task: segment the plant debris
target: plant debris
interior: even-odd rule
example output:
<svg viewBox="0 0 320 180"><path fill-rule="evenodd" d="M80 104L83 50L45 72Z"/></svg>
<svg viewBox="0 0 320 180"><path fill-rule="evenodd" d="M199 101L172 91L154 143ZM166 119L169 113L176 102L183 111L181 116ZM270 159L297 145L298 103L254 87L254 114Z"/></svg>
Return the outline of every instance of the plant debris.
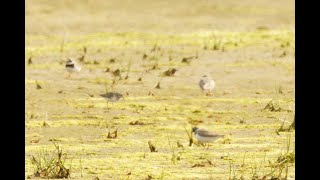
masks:
<svg viewBox="0 0 320 180"><path fill-rule="evenodd" d="M37 157L33 156L31 158L31 162L34 167L34 172L33 176L37 178L54 179L58 179L69 178L70 176L70 169L67 169L65 166L66 157L65 153L62 153L62 149L53 142L57 151L57 152L54 156L50 155L47 151L40 151Z"/></svg>
<svg viewBox="0 0 320 180"><path fill-rule="evenodd" d="M263 110L268 110L272 112L280 112L284 111L291 112L291 110L287 110L280 107L278 102L277 102L273 100L271 100L265 107Z"/></svg>
<svg viewBox="0 0 320 180"><path fill-rule="evenodd" d="M160 82L158 82L157 86L154 88L158 89L162 89L160 87Z"/></svg>
<svg viewBox="0 0 320 180"><path fill-rule="evenodd" d="M157 152L159 151L155 149L157 148L150 142L152 141L148 141L149 148L151 152Z"/></svg>
<svg viewBox="0 0 320 180"><path fill-rule="evenodd" d="M113 132L111 134L110 130L111 129L109 129L107 137L109 139L113 139L117 138L118 130L118 128Z"/></svg>
<svg viewBox="0 0 320 180"><path fill-rule="evenodd" d="M169 68L167 71L163 72L163 75L166 76L174 76L175 72L176 74L177 69L173 68Z"/></svg>
<svg viewBox="0 0 320 180"><path fill-rule="evenodd" d="M147 124L143 122L136 120L138 121L133 121L128 124L130 125L143 125Z"/></svg>

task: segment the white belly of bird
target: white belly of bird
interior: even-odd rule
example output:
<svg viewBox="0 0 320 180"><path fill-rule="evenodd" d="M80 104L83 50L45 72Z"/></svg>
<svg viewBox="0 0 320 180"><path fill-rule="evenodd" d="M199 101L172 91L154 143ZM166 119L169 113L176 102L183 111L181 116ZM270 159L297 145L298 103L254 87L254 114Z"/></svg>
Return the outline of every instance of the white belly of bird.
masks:
<svg viewBox="0 0 320 180"><path fill-rule="evenodd" d="M108 101L115 102L117 101L117 98L115 97L113 97L108 99L110 100Z"/></svg>
<svg viewBox="0 0 320 180"><path fill-rule="evenodd" d="M72 68L70 67L66 67L67 71L71 73L74 72L79 72L81 69L81 67L76 67Z"/></svg>
<svg viewBox="0 0 320 180"><path fill-rule="evenodd" d="M207 137L199 136L197 133L196 136L195 136L198 141L201 142L205 143L209 142L213 142L221 137Z"/></svg>
<svg viewBox="0 0 320 180"><path fill-rule="evenodd" d="M204 85L203 89L206 90L213 90L215 86L215 84L213 80L210 81Z"/></svg>

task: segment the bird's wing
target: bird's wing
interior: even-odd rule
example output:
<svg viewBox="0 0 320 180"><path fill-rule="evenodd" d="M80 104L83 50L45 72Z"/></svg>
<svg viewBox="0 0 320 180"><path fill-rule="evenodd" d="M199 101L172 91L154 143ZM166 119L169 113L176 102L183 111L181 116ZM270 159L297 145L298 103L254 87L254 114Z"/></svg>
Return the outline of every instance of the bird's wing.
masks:
<svg viewBox="0 0 320 180"><path fill-rule="evenodd" d="M107 94L106 92L105 97L109 98L113 98L111 97L114 96L114 93L110 92L108 93Z"/></svg>
<svg viewBox="0 0 320 180"><path fill-rule="evenodd" d="M203 79L202 79L199 81L199 85L202 90L204 89L205 83Z"/></svg>
<svg viewBox="0 0 320 180"><path fill-rule="evenodd" d="M197 134L201 135L199 136L212 137L221 137L225 135L220 135L213 132L207 131L208 130L199 129L198 131L197 129Z"/></svg>
<svg viewBox="0 0 320 180"><path fill-rule="evenodd" d="M121 94L116 92L117 93L113 93L118 96L119 96L123 95Z"/></svg>
<svg viewBox="0 0 320 180"><path fill-rule="evenodd" d="M100 94L101 97L106 97L106 94Z"/></svg>
<svg viewBox="0 0 320 180"><path fill-rule="evenodd" d="M67 67L74 68L74 64L68 64L68 63L64 66Z"/></svg>

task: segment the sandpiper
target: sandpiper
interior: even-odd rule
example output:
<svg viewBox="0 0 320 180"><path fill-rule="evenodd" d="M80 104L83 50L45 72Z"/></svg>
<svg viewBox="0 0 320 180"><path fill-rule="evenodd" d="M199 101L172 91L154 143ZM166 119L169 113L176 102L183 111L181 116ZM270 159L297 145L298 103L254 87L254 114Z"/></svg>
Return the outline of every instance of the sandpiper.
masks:
<svg viewBox="0 0 320 180"><path fill-rule="evenodd" d="M215 86L215 82L210 76L206 75L202 76L202 77L199 82L199 85L203 92L204 91L205 91L207 96L210 95L211 97L212 93L212 92Z"/></svg>
<svg viewBox="0 0 320 180"><path fill-rule="evenodd" d="M122 98L124 99L123 95L119 93L115 92L109 92L105 94L101 94L100 96L106 99L107 99L107 109L108 107L108 103L109 101L113 103L114 102L118 101Z"/></svg>
<svg viewBox="0 0 320 180"><path fill-rule="evenodd" d="M79 72L81 70L81 66L77 65L73 60L69 59L68 60L66 63L65 67L66 69L69 73L69 79L71 75L71 73L75 72Z"/></svg>
<svg viewBox="0 0 320 180"><path fill-rule="evenodd" d="M225 135L221 135L213 132L208 131L208 130L196 127L193 127L192 130L193 134L194 133L197 140L200 144L208 143L213 142L220 138L223 138L224 136Z"/></svg>

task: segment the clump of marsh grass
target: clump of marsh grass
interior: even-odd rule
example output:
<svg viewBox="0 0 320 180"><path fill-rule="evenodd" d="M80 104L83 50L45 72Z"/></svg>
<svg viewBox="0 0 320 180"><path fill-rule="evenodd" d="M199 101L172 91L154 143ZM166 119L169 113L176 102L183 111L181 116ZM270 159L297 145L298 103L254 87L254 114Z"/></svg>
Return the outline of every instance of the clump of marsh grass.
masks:
<svg viewBox="0 0 320 180"><path fill-rule="evenodd" d="M285 57L287 54L286 50L285 52L284 50L283 53L279 55L280 58Z"/></svg>
<svg viewBox="0 0 320 180"><path fill-rule="evenodd" d="M29 143L37 143L41 140L39 139L34 139L29 141L31 142Z"/></svg>
<svg viewBox="0 0 320 180"><path fill-rule="evenodd" d="M156 86L155 88L157 89L161 89L160 86L160 81L159 81Z"/></svg>
<svg viewBox="0 0 320 180"><path fill-rule="evenodd" d="M231 144L231 139L229 138L225 138L222 142L222 144Z"/></svg>
<svg viewBox="0 0 320 180"><path fill-rule="evenodd" d="M42 126L45 127L49 127L51 126L47 123L45 122L48 121L48 113L46 111L45 117L45 121L43 121Z"/></svg>
<svg viewBox="0 0 320 180"><path fill-rule="evenodd" d="M42 126L45 127L50 127L50 125L44 121L43 120Z"/></svg>
<svg viewBox="0 0 320 180"><path fill-rule="evenodd" d="M93 62L94 65L99 65L101 63L99 61L95 60Z"/></svg>
<svg viewBox="0 0 320 180"><path fill-rule="evenodd" d="M42 87L36 80L36 89L42 89Z"/></svg>
<svg viewBox="0 0 320 180"><path fill-rule="evenodd" d="M284 122L283 120L281 125L276 131L277 134L280 135L279 132L283 132L287 130L284 128L284 124L285 120Z"/></svg>
<svg viewBox="0 0 320 180"><path fill-rule="evenodd" d="M264 179L266 179L268 177L270 177L270 179L287 179L288 173L288 168L292 166L295 162L295 153L294 151L290 151L291 139L291 135L289 135L287 139L286 150L285 154L281 152L278 156L275 162L273 162L269 161L270 172L262 177ZM284 169L285 171L284 176L283 173Z"/></svg>
<svg viewBox="0 0 320 180"><path fill-rule="evenodd" d="M32 156L31 158L31 162L33 166L34 170L33 176L38 178L51 179L56 179L69 178L70 176L70 167L69 169L65 167L66 158L66 154L62 153L62 149L57 145L53 142L55 147L57 151L56 153L50 152L46 150L42 150L36 155L38 156Z"/></svg>
<svg viewBox="0 0 320 180"><path fill-rule="evenodd" d="M110 128L108 128L108 132L107 137L109 139L114 139L118 137L118 128L116 128L116 130L112 132L111 132Z"/></svg>
<svg viewBox="0 0 320 180"><path fill-rule="evenodd" d="M187 133L189 141L189 146L193 146L192 145L194 141L193 140L192 132L192 128L191 127L191 131L189 131L185 128L187 127L184 127L186 133Z"/></svg>
<svg viewBox="0 0 320 180"><path fill-rule="evenodd" d="M138 121L133 121L128 124L130 125L145 125L147 124L143 122L136 120Z"/></svg>
<svg viewBox="0 0 320 180"><path fill-rule="evenodd" d="M147 175L147 178L144 180L150 180L154 178L150 175Z"/></svg>
<svg viewBox="0 0 320 180"><path fill-rule="evenodd" d="M112 75L115 77L120 77L118 78L123 79L121 77L121 73L120 69L115 69L117 70L112 71Z"/></svg>
<svg viewBox="0 0 320 180"><path fill-rule="evenodd" d="M116 58L110 58L109 61L110 65L112 63L114 63L116 62Z"/></svg>
<svg viewBox="0 0 320 180"><path fill-rule="evenodd" d="M266 26L258 26L257 25L256 30L261 31L266 31L270 29L271 28L269 28Z"/></svg>
<svg viewBox="0 0 320 180"><path fill-rule="evenodd" d="M245 124L246 123L243 117L239 116L236 117L239 119L239 123L241 124Z"/></svg>
<svg viewBox="0 0 320 180"><path fill-rule="evenodd" d="M276 160L272 162L273 161L268 160L268 165L265 165L266 158L264 157L263 161L261 162L259 166L258 166L255 161L247 169L247 166L244 162L244 158L242 164L240 165L241 169L237 170L240 172L243 171L250 170L250 176L252 176L248 179L259 180L274 180L287 179L289 170L290 169L288 168L293 166L295 162L295 155L294 151L290 151L291 141L291 136L289 135L287 139L286 148L286 149L285 153L281 152L276 158ZM236 180L240 179L244 179L242 174L241 176L235 174L236 171L235 166L233 160L229 161L229 179ZM269 168L270 168L266 173L265 171Z"/></svg>
<svg viewBox="0 0 320 180"><path fill-rule="evenodd" d="M142 81L142 79L144 75L144 73L147 71L143 71L138 79L138 81Z"/></svg>
<svg viewBox="0 0 320 180"><path fill-rule="evenodd" d="M229 180L236 180L240 179L236 177L236 171L235 167L234 160L229 160Z"/></svg>
<svg viewBox="0 0 320 180"><path fill-rule="evenodd" d="M157 84L155 88L157 89L161 89L160 84L160 83L162 79L161 75L160 77Z"/></svg>
<svg viewBox="0 0 320 180"><path fill-rule="evenodd" d="M220 38L219 40L215 39L214 38L212 49L213 51L222 49L222 44Z"/></svg>
<svg viewBox="0 0 320 180"><path fill-rule="evenodd" d="M158 151L155 146L154 143L153 145L151 141L148 141L149 148L151 152L158 152Z"/></svg>
<svg viewBox="0 0 320 180"><path fill-rule="evenodd" d="M191 166L191 168L200 167L210 167L215 165L210 161L212 160L206 159L207 160L199 163L197 163Z"/></svg>
<svg viewBox="0 0 320 180"><path fill-rule="evenodd" d="M183 63L190 64L193 58L196 58L193 56L189 56L191 57L183 57L181 61Z"/></svg>
<svg viewBox="0 0 320 180"><path fill-rule="evenodd" d="M29 65L33 64L32 60L33 56L30 56L28 60L28 65Z"/></svg>
<svg viewBox="0 0 320 180"><path fill-rule="evenodd" d="M152 70L160 69L159 64L157 59L155 64L154 62L154 64L151 69Z"/></svg>
<svg viewBox="0 0 320 180"><path fill-rule="evenodd" d="M172 154L171 160L174 165L176 164L177 156L175 152L175 150L173 146L171 144L169 136L167 137L168 139L169 147L170 147Z"/></svg>
<svg viewBox="0 0 320 180"><path fill-rule="evenodd" d="M86 54L87 52L87 47L85 46L83 46L83 53Z"/></svg>
<svg viewBox="0 0 320 180"><path fill-rule="evenodd" d="M148 55L145 53L144 52L142 59L144 60L148 58Z"/></svg>
<svg viewBox="0 0 320 180"><path fill-rule="evenodd" d="M195 126L201 123L203 123L203 120L196 118L198 119L192 118L191 117L189 121L188 121L191 125ZM193 113L194 113L194 112L193 111ZM199 112L198 111L198 113L199 113Z"/></svg>
<svg viewBox="0 0 320 180"><path fill-rule="evenodd" d="M291 112L291 110L287 110L280 107L279 102L272 99L262 110L268 110L272 112L280 112L284 111Z"/></svg>
<svg viewBox="0 0 320 180"><path fill-rule="evenodd" d="M294 119L292 123L289 127L290 130L294 130L295 128L295 116Z"/></svg>
<svg viewBox="0 0 320 180"><path fill-rule="evenodd" d="M290 46L290 42L286 41L288 42L282 42L280 46L281 48L285 48Z"/></svg>
<svg viewBox="0 0 320 180"><path fill-rule="evenodd" d="M157 51L161 50L160 46L158 46L158 42L156 42L153 46L153 48L149 51L152 52L156 51L159 50Z"/></svg>
<svg viewBox="0 0 320 180"><path fill-rule="evenodd" d="M127 65L127 72L126 70L127 73L124 79L128 79L129 77L129 75L131 67L131 60L130 60Z"/></svg>
<svg viewBox="0 0 320 180"><path fill-rule="evenodd" d="M162 169L159 179L162 180L164 179L164 170Z"/></svg>
<svg viewBox="0 0 320 180"><path fill-rule="evenodd" d="M278 94L283 94L284 93L283 89L281 85L277 86L275 88L275 93Z"/></svg>
<svg viewBox="0 0 320 180"><path fill-rule="evenodd" d="M78 61L83 63L84 61L85 63L85 54L83 55L82 56L78 58Z"/></svg>
<svg viewBox="0 0 320 180"><path fill-rule="evenodd" d="M182 148L183 148L183 145L179 142L181 141L177 141L177 147Z"/></svg>
<svg viewBox="0 0 320 180"><path fill-rule="evenodd" d="M174 75L178 70L175 68L170 68L162 73L164 74L162 75L167 76L174 76Z"/></svg>
<svg viewBox="0 0 320 180"><path fill-rule="evenodd" d="M294 120L290 126L286 128L285 129L284 124L285 120L283 120L281 125L276 131L277 134L280 135L279 132L290 132L295 129L294 128L295 118Z"/></svg>

